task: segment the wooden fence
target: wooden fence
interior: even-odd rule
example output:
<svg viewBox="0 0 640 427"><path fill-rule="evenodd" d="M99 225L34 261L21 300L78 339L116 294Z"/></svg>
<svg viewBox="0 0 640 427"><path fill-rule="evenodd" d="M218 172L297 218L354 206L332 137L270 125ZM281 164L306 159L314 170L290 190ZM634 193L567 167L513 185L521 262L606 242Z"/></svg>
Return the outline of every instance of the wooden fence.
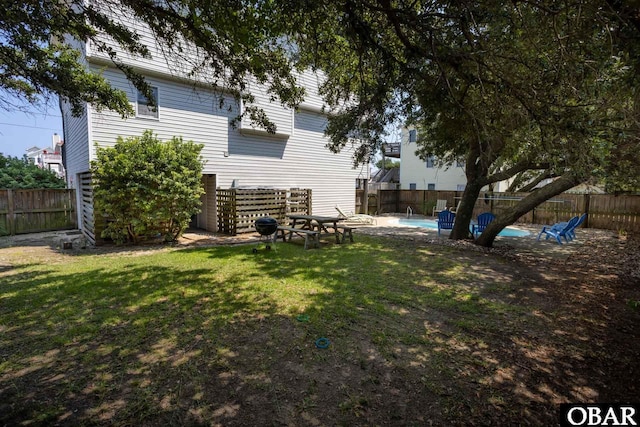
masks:
<svg viewBox="0 0 640 427"><path fill-rule="evenodd" d="M75 189L25 189L23 190L0 190L0 235L10 235L77 228Z"/></svg>
<svg viewBox="0 0 640 427"><path fill-rule="evenodd" d="M275 218L281 224L285 222L287 214L292 213L311 214L311 206L312 194L311 189L260 189L256 190L248 189L216 189L217 197L218 232L233 235L255 231L254 222L257 218L268 216Z"/></svg>
<svg viewBox="0 0 640 427"><path fill-rule="evenodd" d="M600 195L563 193L543 203L520 218L517 222L535 224L551 224L561 221L565 221L575 215L588 214L584 227L625 231L640 232L640 195ZM368 203L369 213L407 213L410 209L413 213L430 216L438 199L446 199L448 207L456 207L463 193L456 191L413 190L380 190L374 193L370 193ZM474 206L474 216L487 211L498 214L516 204L529 193L487 193L481 193ZM357 210L364 213L362 206L364 194L363 190L356 190Z"/></svg>

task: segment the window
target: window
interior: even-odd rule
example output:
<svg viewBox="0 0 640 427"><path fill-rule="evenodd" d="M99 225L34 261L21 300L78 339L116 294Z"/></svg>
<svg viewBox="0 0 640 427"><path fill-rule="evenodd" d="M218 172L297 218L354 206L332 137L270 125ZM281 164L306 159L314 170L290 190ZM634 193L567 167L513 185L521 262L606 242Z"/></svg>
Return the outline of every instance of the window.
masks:
<svg viewBox="0 0 640 427"><path fill-rule="evenodd" d="M410 188L408 189L412 190L416 190L417 188L417 187L416 183L410 183L409 186Z"/></svg>
<svg viewBox="0 0 640 427"><path fill-rule="evenodd" d="M427 190L435 190L435 185L436 187L435 183L430 183L428 184L427 185Z"/></svg>
<svg viewBox="0 0 640 427"><path fill-rule="evenodd" d="M429 168L434 168L435 157L433 156L429 156L426 160L426 167Z"/></svg>
<svg viewBox="0 0 640 427"><path fill-rule="evenodd" d="M456 189L456 191L464 191L466 186L466 184L457 184Z"/></svg>
<svg viewBox="0 0 640 427"><path fill-rule="evenodd" d="M417 131L414 129L409 131L409 141L410 143L418 141L417 140Z"/></svg>
<svg viewBox="0 0 640 427"><path fill-rule="evenodd" d="M154 99L157 105L155 107L150 105L149 106L149 101L145 95L138 91L137 98L137 117L153 118L157 119L159 118L158 109L159 104L158 97L158 87L152 87L151 90Z"/></svg>
<svg viewBox="0 0 640 427"><path fill-rule="evenodd" d="M465 166L465 161L456 161L456 165L457 167L464 168Z"/></svg>

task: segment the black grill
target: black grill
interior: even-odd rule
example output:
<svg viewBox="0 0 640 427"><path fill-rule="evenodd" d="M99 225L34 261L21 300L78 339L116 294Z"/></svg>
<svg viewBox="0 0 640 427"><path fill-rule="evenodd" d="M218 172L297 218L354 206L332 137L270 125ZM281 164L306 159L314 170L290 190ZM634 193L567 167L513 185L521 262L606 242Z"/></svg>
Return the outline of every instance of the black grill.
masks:
<svg viewBox="0 0 640 427"><path fill-rule="evenodd" d="M266 249L270 251L272 242L275 246L276 238L275 233L276 233L278 225L277 221L271 217L262 217L257 219L254 223L256 231L260 234L260 240L259 244L264 241ZM253 253L257 253L257 247L253 249Z"/></svg>
<svg viewBox="0 0 640 427"><path fill-rule="evenodd" d="M276 220L271 217L261 217L255 221L255 227L257 232L262 235L265 236L271 235L275 233L278 225Z"/></svg>

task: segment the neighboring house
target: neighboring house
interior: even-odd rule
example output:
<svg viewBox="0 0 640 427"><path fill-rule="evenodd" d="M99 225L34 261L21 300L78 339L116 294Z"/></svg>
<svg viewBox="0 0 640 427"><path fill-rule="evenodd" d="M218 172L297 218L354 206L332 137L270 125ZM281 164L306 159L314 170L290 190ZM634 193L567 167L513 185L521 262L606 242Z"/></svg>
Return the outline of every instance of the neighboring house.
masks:
<svg viewBox="0 0 640 427"><path fill-rule="evenodd" d="M56 174L60 178L65 178L65 170L63 164L62 149L64 142L59 135L55 134L52 137L52 143L50 147L44 148L32 147L26 150L26 156L29 162L36 165L41 168L50 170Z"/></svg>
<svg viewBox="0 0 640 427"><path fill-rule="evenodd" d="M401 159L400 172L400 188L404 190L428 190L451 191L464 191L467 182L463 163L459 162L445 167L438 167L434 156L424 160L416 156L418 132L411 128L403 128L401 134L401 142L389 145L386 153L386 157L397 157ZM504 181L494 184L493 191L504 192L508 187L508 181Z"/></svg>
<svg viewBox="0 0 640 427"><path fill-rule="evenodd" d="M587 183L583 183L566 191L566 193L573 194L606 194L606 191L600 186L592 184Z"/></svg>
<svg viewBox="0 0 640 427"><path fill-rule="evenodd" d="M333 154L325 146L328 142L324 135L327 119L318 90L318 76L311 73L302 74L299 78L308 95L296 111L282 107L279 103L269 103L269 95L254 83L250 89L259 104L277 125L277 133L273 135L252 127L243 119L235 129L230 122L244 109L230 96L224 95L224 103L220 103L221 92L214 92L180 74L179 65L172 64L160 54L151 60L132 58L121 52L123 58L145 76L158 102L158 108L150 108L145 97L138 93L121 72L111 66L106 55L95 50L91 43L73 41L86 61L87 66L104 75L112 85L126 92L136 112L135 117L124 120L115 112L97 110L87 105L81 117L72 117L69 105L61 103L64 128L66 167L69 187L78 189L79 223L88 230L93 225L93 207L91 202L90 163L96 156L96 144L102 147L114 145L118 136L126 137L139 136L147 129L151 129L162 141L177 136L205 145L201 153L205 161L203 176L206 193L203 197L202 213L197 216L197 227L212 231L217 230L216 199L216 188L259 186L274 188L308 188L312 190L312 213L317 214L335 215L335 206L340 205L349 210L355 210L355 184L362 171L352 168L352 151L345 149L342 153ZM137 31L152 52L161 52L149 33L138 24Z"/></svg>
<svg viewBox="0 0 640 427"><path fill-rule="evenodd" d="M463 163L457 162L446 167L440 167L436 166L434 157L425 160L421 159L415 154L417 150L417 130L410 128L402 128L400 138L400 142L384 144L385 157L397 158L401 159L400 168L400 190L429 190L452 191L464 191L466 184L466 177ZM580 194L604 194L605 190L598 186L585 183L568 190L567 193ZM495 183L491 191L496 192L507 192L512 179ZM539 188L551 183L554 179L545 179L534 188ZM487 186L482 191L488 191Z"/></svg>

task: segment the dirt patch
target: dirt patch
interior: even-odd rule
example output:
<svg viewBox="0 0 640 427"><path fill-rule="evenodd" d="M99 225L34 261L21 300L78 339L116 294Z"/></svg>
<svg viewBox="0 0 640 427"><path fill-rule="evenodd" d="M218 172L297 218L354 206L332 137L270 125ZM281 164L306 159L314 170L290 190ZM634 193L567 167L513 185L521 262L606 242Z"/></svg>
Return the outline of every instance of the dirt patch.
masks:
<svg viewBox="0 0 640 427"><path fill-rule="evenodd" d="M160 240L150 241L137 245L122 245L118 246L110 243L94 246L87 244L79 230L47 232L0 237L0 265L11 260L25 262L58 262L69 256L103 254L120 254L124 256L139 255L152 252L166 251L192 247L224 245L249 244L258 243L260 239L256 234L248 233L235 236L230 236L198 230L189 230L182 235L176 243L165 243ZM64 247L64 242L70 243L68 249Z"/></svg>

